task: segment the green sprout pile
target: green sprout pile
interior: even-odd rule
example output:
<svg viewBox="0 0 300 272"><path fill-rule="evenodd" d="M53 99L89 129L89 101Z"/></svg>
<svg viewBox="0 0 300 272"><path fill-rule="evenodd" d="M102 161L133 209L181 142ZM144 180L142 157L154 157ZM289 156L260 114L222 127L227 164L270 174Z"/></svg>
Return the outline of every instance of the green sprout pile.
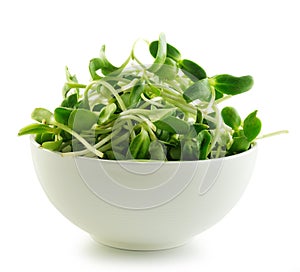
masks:
<svg viewBox="0 0 300 272"><path fill-rule="evenodd" d="M209 77L203 68L191 60L183 59L180 52L173 46L166 42L165 35L161 34L158 40L148 43L150 53L153 57L153 63L149 65L143 64L135 55L135 43L128 58L120 67L116 67L109 62L105 54L105 45L100 49L100 56L89 61L89 71L92 79L86 84L79 83L76 77L66 67L66 82L63 88L63 99L61 103L53 112L43 108L35 108L31 116L36 122L21 129L18 135L34 134L35 140L43 148L59 152L64 156L85 156L111 160L165 160L169 161L188 160L203 160L223 157L240 153L250 149L261 131L261 122L257 117L257 110L253 111L243 120L233 107L224 107L221 111L218 106L221 102L231 97L249 91L253 85L253 78L249 75L240 77L224 74Z"/></svg>

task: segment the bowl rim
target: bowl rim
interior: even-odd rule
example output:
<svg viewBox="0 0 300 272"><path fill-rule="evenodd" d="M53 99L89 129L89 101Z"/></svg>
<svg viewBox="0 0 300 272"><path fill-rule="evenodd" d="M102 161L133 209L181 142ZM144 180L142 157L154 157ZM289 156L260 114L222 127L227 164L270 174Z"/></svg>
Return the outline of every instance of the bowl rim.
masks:
<svg viewBox="0 0 300 272"><path fill-rule="evenodd" d="M116 163L116 164L120 163L125 164L123 163L134 164L156 164L160 163L161 164L162 162L168 164L180 164L199 163L199 164L203 163L207 163L213 161L218 162L216 161L225 160L232 160L249 155L257 150L258 146L257 142L252 143L249 149L240 153L232 155L225 157L217 158L202 160L178 161L171 161L149 160L111 160L98 158L94 158L82 156L63 156L63 152L53 151L44 148L38 143L37 143L34 138L34 134L30 136L30 141L31 145L38 149L42 150L44 152L51 154L53 154L61 158L74 158L82 160L86 160L97 161L105 163Z"/></svg>

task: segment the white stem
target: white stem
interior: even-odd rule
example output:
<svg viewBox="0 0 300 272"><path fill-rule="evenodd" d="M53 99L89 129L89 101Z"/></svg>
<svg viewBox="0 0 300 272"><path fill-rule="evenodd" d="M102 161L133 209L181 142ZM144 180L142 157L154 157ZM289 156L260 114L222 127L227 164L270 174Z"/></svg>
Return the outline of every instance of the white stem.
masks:
<svg viewBox="0 0 300 272"><path fill-rule="evenodd" d="M265 134L256 138L256 140L264 139L265 138L275 136L277 135L289 133L289 131L287 130L281 130L279 131L274 132L266 134Z"/></svg>
<svg viewBox="0 0 300 272"><path fill-rule="evenodd" d="M113 87L113 86L108 83L104 81L101 81L101 84L104 86L113 94L117 101L122 111L126 110L126 107L122 99L118 93Z"/></svg>
<svg viewBox="0 0 300 272"><path fill-rule="evenodd" d="M69 133L80 141L87 149L89 151L93 153L99 157L102 158L104 154L95 148L95 146L90 145L83 137L76 132L71 129L68 127L62 124L55 122L54 121L54 125ZM74 156L74 152L69 152L72 153ZM64 154L68 154L66 153L61 153Z"/></svg>

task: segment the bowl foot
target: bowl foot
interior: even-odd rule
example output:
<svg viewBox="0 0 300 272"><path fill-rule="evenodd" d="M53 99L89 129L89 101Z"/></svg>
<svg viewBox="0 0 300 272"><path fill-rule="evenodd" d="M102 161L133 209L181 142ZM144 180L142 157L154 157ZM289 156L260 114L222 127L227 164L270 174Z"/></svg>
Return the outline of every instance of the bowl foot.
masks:
<svg viewBox="0 0 300 272"><path fill-rule="evenodd" d="M137 243L123 242L108 240L91 235L91 238L97 243L106 246L114 248L123 250L136 251L151 251L166 250L176 248L184 245L189 242L188 241L184 241L178 242L150 244L151 243Z"/></svg>

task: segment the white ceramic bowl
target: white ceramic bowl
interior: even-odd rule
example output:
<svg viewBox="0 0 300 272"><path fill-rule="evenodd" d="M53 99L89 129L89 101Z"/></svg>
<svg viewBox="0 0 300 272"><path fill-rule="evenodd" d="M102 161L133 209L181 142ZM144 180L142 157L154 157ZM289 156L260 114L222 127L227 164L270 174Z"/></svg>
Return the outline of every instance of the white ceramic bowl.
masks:
<svg viewBox="0 0 300 272"><path fill-rule="evenodd" d="M256 145L246 152L225 158L202 161L170 162L153 162L115 161L101 160L82 157L62 157L60 153L52 152L41 148L32 138L31 147L34 165L40 182L49 199L58 210L73 223L90 234L97 242L110 246L124 249L141 250L154 250L175 247L188 241L193 237L215 224L235 205L244 191L250 179L254 166L257 153Z"/></svg>

